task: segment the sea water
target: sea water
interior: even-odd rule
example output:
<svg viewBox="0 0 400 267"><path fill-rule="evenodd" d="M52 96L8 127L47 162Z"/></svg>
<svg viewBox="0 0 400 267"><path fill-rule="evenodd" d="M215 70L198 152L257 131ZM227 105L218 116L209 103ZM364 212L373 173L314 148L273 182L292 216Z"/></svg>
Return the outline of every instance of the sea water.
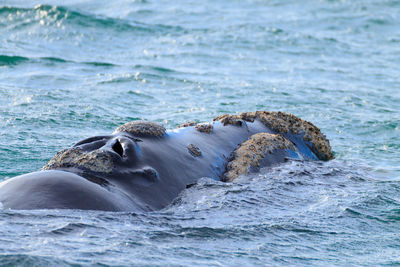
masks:
<svg viewBox="0 0 400 267"><path fill-rule="evenodd" d="M75 265L155 265L186 266L190 265L233 266L323 266L400 265L400 142L399 138L400 108L400 2L396 0L337 1L333 0L277 1L240 0L226 1L101 0L43 1L0 0L0 180L38 170L58 151L90 136L110 133L124 122L141 119L161 123L169 130L186 121L206 122L221 114L260 110L282 111L292 113L317 125L330 140L336 159L328 162L310 162L294 161L262 169L260 173L243 176L231 183L216 182L204 176L195 186L186 190L169 206L161 211L146 213L122 213L69 210L17 211L0 209L0 265L44 266Z"/></svg>

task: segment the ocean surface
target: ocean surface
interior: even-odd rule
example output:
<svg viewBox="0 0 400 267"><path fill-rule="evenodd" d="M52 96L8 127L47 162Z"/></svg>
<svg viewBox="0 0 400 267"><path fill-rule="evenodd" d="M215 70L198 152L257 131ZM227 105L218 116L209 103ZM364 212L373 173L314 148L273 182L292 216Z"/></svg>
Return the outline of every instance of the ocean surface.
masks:
<svg viewBox="0 0 400 267"><path fill-rule="evenodd" d="M336 159L328 162L290 162L262 169L260 173L243 176L231 183L216 182L204 176L197 185L186 190L168 207L158 212L142 213L122 213L69 210L19 211L0 209L0 266L78 266L82 265L115 266L392 266L400 263L400 0L339 1L331 0L210 1L100 0L43 1L0 0L0 180L38 170L58 151L90 136L110 133L122 123L139 119L158 122L171 129L186 121L206 122L221 114L260 110L282 111L292 113L317 125L330 140Z"/></svg>

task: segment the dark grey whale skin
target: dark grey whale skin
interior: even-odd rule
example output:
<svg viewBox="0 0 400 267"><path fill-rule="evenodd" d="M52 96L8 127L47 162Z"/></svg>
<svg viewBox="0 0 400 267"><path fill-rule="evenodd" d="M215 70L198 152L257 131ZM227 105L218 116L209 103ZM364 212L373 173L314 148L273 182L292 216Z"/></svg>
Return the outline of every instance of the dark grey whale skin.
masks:
<svg viewBox="0 0 400 267"><path fill-rule="evenodd" d="M86 152L97 150L112 156L114 166L110 172L95 172L77 167L65 167L54 170L39 171L12 178L0 183L0 201L4 208L17 209L73 209L119 211L150 211L162 209L172 202L188 185L195 184L201 177L208 177L218 180L223 180L223 174L230 156L237 146L249 138L253 134L262 132L276 133L258 120L247 122L243 121L242 125L224 125L218 121L213 123L213 130L209 133L199 131L192 127L180 128L166 132L163 137L147 136L135 136L127 132L118 132L112 135L92 137L79 142L75 146ZM269 165L276 162L284 162L287 158L312 159L318 159L312 144L303 140L302 134L295 135L288 133L283 135L295 145L296 151L279 150L265 157L269 157L262 161L262 165ZM201 156L190 154L188 147L191 143L201 150ZM124 148L119 150L115 147Z"/></svg>
<svg viewBox="0 0 400 267"><path fill-rule="evenodd" d="M1 196L2 202L5 208L20 209L50 209L73 208L89 210L132 210L136 207L130 202L128 198L116 192L112 192L73 173L64 171L50 170L52 171L45 171L35 172L19 176L8 180L1 190Z"/></svg>

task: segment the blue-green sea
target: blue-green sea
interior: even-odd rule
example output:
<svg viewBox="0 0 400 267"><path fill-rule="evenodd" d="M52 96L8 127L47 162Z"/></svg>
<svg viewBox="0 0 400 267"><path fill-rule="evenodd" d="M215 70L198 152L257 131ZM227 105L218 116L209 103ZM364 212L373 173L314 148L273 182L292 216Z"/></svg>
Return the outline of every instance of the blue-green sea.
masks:
<svg viewBox="0 0 400 267"><path fill-rule="evenodd" d="M260 173L243 176L231 183L216 182L204 176L197 185L186 190L169 206L161 211L146 213L124 213L70 210L17 211L0 208L0 265L5 266L381 266L400 265L400 1L396 0L264 0L177 1L153 0L97 0L45 1L0 0L0 180L38 170L58 151L90 136L107 134L123 123L138 119L158 122L171 129L186 121L206 122L221 114L260 110L281 111L292 113L317 125L329 139L337 159L328 162L294 161L262 169Z"/></svg>

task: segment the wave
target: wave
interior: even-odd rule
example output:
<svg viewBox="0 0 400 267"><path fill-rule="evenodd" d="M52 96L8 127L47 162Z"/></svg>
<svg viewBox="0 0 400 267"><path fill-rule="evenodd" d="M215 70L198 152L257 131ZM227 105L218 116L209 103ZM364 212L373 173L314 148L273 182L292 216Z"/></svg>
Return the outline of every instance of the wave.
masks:
<svg viewBox="0 0 400 267"><path fill-rule="evenodd" d="M81 11L77 11L63 6L40 5L33 8L26 8L7 6L0 7L0 26L3 19L8 26L10 22L16 24L13 27L18 29L26 27L39 23L42 25L59 27L62 25L70 25L84 27L109 29L108 28L121 32L124 31L129 31L151 33L169 31L180 31L184 29L182 27L158 24L147 24L136 21L102 16ZM12 19L8 21L11 17Z"/></svg>
<svg viewBox="0 0 400 267"><path fill-rule="evenodd" d="M112 67L119 66L113 63L105 62L90 61L80 62L74 61L56 57L44 57L32 58L21 56L0 55L0 66L11 66L28 63L61 64L66 63L75 64L79 64L88 65L96 67Z"/></svg>
<svg viewBox="0 0 400 267"><path fill-rule="evenodd" d="M67 266L72 264L66 261L54 258L55 257L47 256L39 256L29 255L21 253L16 253L14 254L4 254L0 256L0 262L1 262L3 266L56 266L54 265L63 266Z"/></svg>
<svg viewBox="0 0 400 267"><path fill-rule="evenodd" d="M15 65L29 61L29 58L24 57L20 56L14 56L0 55L0 66L6 66Z"/></svg>

